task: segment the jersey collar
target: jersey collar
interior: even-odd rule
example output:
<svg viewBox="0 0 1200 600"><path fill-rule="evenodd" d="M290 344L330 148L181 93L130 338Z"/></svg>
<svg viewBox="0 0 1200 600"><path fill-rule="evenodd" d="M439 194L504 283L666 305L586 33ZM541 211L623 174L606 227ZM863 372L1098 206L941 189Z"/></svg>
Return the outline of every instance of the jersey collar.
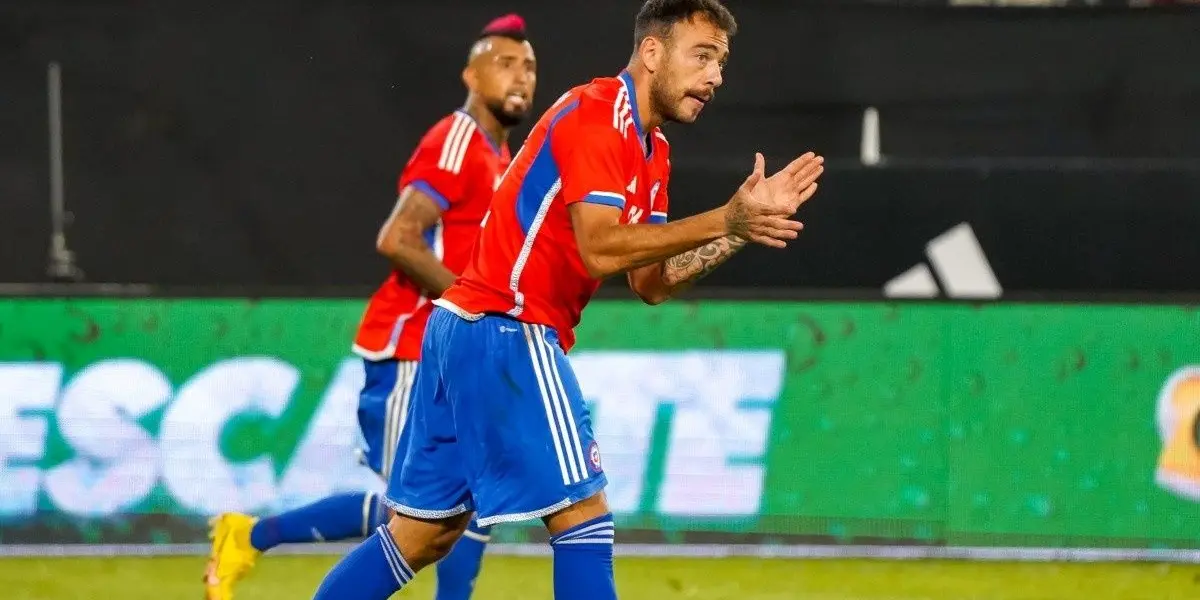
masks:
<svg viewBox="0 0 1200 600"><path fill-rule="evenodd" d="M489 146L496 155L502 156L502 153L498 145L490 136L487 132L469 112L464 109L460 108L454 111L460 113L465 117L470 120L476 125L476 129L487 142Z"/></svg>
<svg viewBox="0 0 1200 600"><path fill-rule="evenodd" d="M651 148L644 132L640 118L635 85L631 74L626 70L622 70L618 77L626 89L631 105L631 112L638 139L642 146L644 155L648 158L651 152Z"/></svg>

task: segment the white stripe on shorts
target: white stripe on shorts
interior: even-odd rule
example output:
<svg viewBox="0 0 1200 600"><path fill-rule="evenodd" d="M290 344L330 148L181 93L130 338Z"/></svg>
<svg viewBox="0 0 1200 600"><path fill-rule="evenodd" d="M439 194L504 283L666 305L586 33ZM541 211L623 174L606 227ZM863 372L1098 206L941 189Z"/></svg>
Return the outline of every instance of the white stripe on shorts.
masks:
<svg viewBox="0 0 1200 600"><path fill-rule="evenodd" d="M560 467L561 474L564 484L570 484L571 476L568 471L563 448L560 439L552 404L547 392L547 387L539 365L540 360L538 356L537 345L533 338L537 335L531 326L527 324L522 324L523 331L526 339L538 385L545 409L552 440Z"/></svg>
<svg viewBox="0 0 1200 600"><path fill-rule="evenodd" d="M380 467L382 476L385 481L389 479L397 451L399 439L407 420L408 407L412 388L415 381L416 361L397 361L397 372L395 384L385 403L385 420L382 458Z"/></svg>
<svg viewBox="0 0 1200 600"><path fill-rule="evenodd" d="M570 404L570 399L566 393L555 357L556 349L547 338L547 328L543 325L539 325L541 335L539 339L546 350L550 379L556 386L559 396L561 405L564 409L567 421L568 430L579 468L579 481L587 479L588 474L578 430Z"/></svg>
<svg viewBox="0 0 1200 600"><path fill-rule="evenodd" d="M578 436L574 428L574 419L561 383L557 378L558 373L553 358L553 351L544 339L544 326L523 324L524 330L540 392L546 412L548 425L555 448L564 484L570 485L586 479L585 466Z"/></svg>

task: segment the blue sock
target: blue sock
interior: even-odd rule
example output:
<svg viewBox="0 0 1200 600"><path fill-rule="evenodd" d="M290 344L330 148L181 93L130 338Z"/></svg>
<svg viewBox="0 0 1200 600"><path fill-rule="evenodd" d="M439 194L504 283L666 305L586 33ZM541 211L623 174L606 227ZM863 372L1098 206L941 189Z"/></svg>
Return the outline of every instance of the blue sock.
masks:
<svg viewBox="0 0 1200 600"><path fill-rule="evenodd" d="M341 540L364 537L375 527L383 523L386 518L386 510L375 494L359 492L343 494L329 497L309 505L271 517L259 520L252 529L250 537L251 545L261 551L266 551L283 543L299 543Z"/></svg>
<svg viewBox="0 0 1200 600"><path fill-rule="evenodd" d="M558 600L570 599L577 600L613 600L617 599L613 570L613 548L615 529L611 514L607 514L553 536L550 541L553 552L553 566L554 598Z"/></svg>
<svg viewBox="0 0 1200 600"><path fill-rule="evenodd" d="M380 526L370 537L341 559L325 577L315 595L313 600L386 600L411 580L414 574L401 555L386 526Z"/></svg>
<svg viewBox="0 0 1200 600"><path fill-rule="evenodd" d="M490 527L480 527L473 519L464 534L455 544L450 554L437 563L437 588L434 600L469 600L476 580L479 573L486 544L490 539Z"/></svg>

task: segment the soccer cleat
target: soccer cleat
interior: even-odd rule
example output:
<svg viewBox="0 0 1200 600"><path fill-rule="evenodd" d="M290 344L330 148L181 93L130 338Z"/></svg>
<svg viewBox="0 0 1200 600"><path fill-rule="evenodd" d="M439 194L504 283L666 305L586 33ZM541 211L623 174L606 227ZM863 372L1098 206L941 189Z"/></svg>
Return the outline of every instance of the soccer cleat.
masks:
<svg viewBox="0 0 1200 600"><path fill-rule="evenodd" d="M209 520L212 548L203 579L206 600L233 600L233 586L251 570L260 552L250 544L250 533L257 519L244 514L234 513L226 513Z"/></svg>

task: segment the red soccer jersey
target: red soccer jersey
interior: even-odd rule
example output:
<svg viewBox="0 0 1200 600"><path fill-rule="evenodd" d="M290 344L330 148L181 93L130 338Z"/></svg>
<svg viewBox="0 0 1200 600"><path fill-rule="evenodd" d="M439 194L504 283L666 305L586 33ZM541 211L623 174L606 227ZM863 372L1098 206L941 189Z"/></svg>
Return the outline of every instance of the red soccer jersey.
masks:
<svg viewBox="0 0 1200 600"><path fill-rule="evenodd" d="M432 250L451 272L459 275L467 263L496 186L511 159L506 146L497 146L467 113L460 110L442 119L426 133L405 167L398 181L398 192L410 186L436 199L443 212L440 221L424 234ZM358 355L373 360L392 358L414 360L419 358L422 337L432 306L425 292L400 271L393 271L371 298L363 316L353 348Z"/></svg>
<svg viewBox="0 0 1200 600"><path fill-rule="evenodd" d="M617 77L596 79L565 94L538 121L498 187L475 250L463 274L437 303L470 320L486 313L505 313L523 321L556 328L565 352L574 344L573 329L600 282L589 276L581 259L567 206L578 201L619 207L622 223L665 223L668 209L669 147L661 130L644 131L636 110L636 90L627 71Z"/></svg>

